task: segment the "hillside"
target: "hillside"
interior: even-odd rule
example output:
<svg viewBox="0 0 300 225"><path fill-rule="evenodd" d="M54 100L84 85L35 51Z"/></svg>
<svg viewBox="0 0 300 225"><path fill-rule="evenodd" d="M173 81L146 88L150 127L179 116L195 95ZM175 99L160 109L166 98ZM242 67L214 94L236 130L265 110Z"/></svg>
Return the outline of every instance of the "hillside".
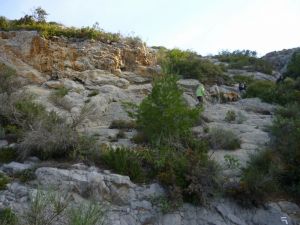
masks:
<svg viewBox="0 0 300 225"><path fill-rule="evenodd" d="M123 225L189 225L193 224L214 225L276 225L282 224L281 217L286 217L290 224L300 224L299 195L290 196L285 192L260 192L265 186L259 182L255 183L256 176L264 182L263 172L257 170L253 179L255 190L242 178L252 155L269 148L272 141L271 128L279 106L287 99L299 99L299 91L296 87L296 79L287 84L292 95L282 94L282 99L277 98L279 87L274 83L288 62L285 56L274 59L280 53L270 53L262 58L274 65L273 69L264 61L244 52L210 57L195 57L194 53L177 50L172 51L149 48L141 41L130 42L124 38L109 42L92 39L83 39L60 36L43 37L38 31L20 30L7 31L1 30L0 35L0 105L0 219L8 224L27 224L30 218L32 224L45 224L45 218L54 217L48 224L66 224L71 219L64 209L70 207L73 214L94 216L104 220L104 224ZM200 82L206 87L206 97L203 107L199 107L195 92ZM19 218L18 223L8 222L4 209L11 209ZM89 202L101 204L101 209L95 208L89 211L79 207ZM161 71L169 73L179 72L179 79L169 80ZM239 91L238 85L244 81L248 87L244 94ZM42 193L55 193L52 198ZM194 119L186 120L186 115L190 115ZM290 55L290 49L282 55ZM271 93L262 92L273 89ZM187 131L182 133L179 127ZM281 166L287 166L280 160ZM256 87L263 89L257 92Z"/></svg>

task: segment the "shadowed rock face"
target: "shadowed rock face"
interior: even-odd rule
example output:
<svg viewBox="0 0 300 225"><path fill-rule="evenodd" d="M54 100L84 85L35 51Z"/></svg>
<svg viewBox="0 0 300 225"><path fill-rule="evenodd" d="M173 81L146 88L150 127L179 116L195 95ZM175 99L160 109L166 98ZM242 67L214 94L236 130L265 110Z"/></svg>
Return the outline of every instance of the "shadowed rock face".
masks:
<svg viewBox="0 0 300 225"><path fill-rule="evenodd" d="M154 52L142 43L132 46L129 45L124 42L114 43L109 44L92 40L75 41L62 37L55 37L51 39L44 39L35 31L14 31L8 32L0 31L0 61L5 63L14 68L21 74L26 77L31 79L34 83L41 83L47 79L47 75L53 78L62 77L68 78L74 72L81 72L87 70L101 69L109 71L115 74L119 74L121 70L143 72L145 66L153 66L156 62L156 58Z"/></svg>
<svg viewBox="0 0 300 225"><path fill-rule="evenodd" d="M287 65L291 58L291 57L295 51L300 51L300 48L294 48L292 49L285 49L280 51L276 51L268 53L264 56L263 55L263 59L272 64L274 68L282 73L284 73L286 70Z"/></svg>

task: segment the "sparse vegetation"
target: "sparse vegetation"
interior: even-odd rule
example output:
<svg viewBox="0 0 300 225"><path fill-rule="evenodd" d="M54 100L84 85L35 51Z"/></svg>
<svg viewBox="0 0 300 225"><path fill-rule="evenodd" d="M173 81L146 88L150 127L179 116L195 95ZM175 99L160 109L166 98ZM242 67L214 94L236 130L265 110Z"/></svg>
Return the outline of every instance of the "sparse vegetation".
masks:
<svg viewBox="0 0 300 225"><path fill-rule="evenodd" d="M13 211L9 208L5 208L0 210L0 224L3 225L17 225L18 220L17 217Z"/></svg>
<svg viewBox="0 0 300 225"><path fill-rule="evenodd" d="M98 40L104 42L117 42L121 40L121 35L117 33L104 32L97 24L92 27L84 27L80 28L70 27L66 27L60 24L53 22L46 22L46 17L47 13L43 8L38 7L34 11L32 15L26 15L20 19L14 20L9 20L4 17L0 17L0 29L7 31L16 30L35 30L39 31L42 36L46 38L50 38L54 36L63 36L68 38L89 39L93 39Z"/></svg>
<svg viewBox="0 0 300 225"><path fill-rule="evenodd" d="M245 50L237 50L232 52L226 51L221 51L217 57L221 62L224 62L229 63L229 68L236 69L246 69L249 71L257 71L268 74L272 74L272 68L271 64L270 64L264 60L256 57L257 53L255 51Z"/></svg>
<svg viewBox="0 0 300 225"><path fill-rule="evenodd" d="M230 122L231 122L235 121L237 116L236 115L235 111L231 110L228 110L225 117L225 121Z"/></svg>
<svg viewBox="0 0 300 225"><path fill-rule="evenodd" d="M300 51L295 51L292 56L290 61L287 66L287 70L284 75L287 76L291 77L296 79L296 78L300 77Z"/></svg>
<svg viewBox="0 0 300 225"><path fill-rule="evenodd" d="M105 211L103 209L99 204L90 202L91 203L86 204L82 204L78 207L72 207L70 211L69 212L69 224L72 225L102 225L104 222Z"/></svg>
<svg viewBox="0 0 300 225"><path fill-rule="evenodd" d="M0 148L0 163L8 163L17 159L18 155L15 149L7 147L5 148Z"/></svg>
<svg viewBox="0 0 300 225"><path fill-rule="evenodd" d="M199 56L195 52L187 51L183 51L179 49L166 50L161 48L160 53L158 60L162 67L165 73L170 74L177 74L185 78L192 78L200 80L201 82L210 83L223 83L226 78L223 74L221 67L210 62L210 61Z"/></svg>
<svg viewBox="0 0 300 225"><path fill-rule="evenodd" d="M35 173L35 169L31 168L33 169L26 169L22 171L18 172L14 174L14 178L16 178L20 180L21 182L25 183L29 181L34 180L36 177Z"/></svg>
<svg viewBox="0 0 300 225"><path fill-rule="evenodd" d="M230 130L227 130L219 128L212 128L209 133L209 140L210 146L214 149L219 149L234 150L239 148L241 143L241 142L237 135Z"/></svg>
<svg viewBox="0 0 300 225"><path fill-rule="evenodd" d="M224 157L225 163L227 168L230 169L238 169L240 168L240 164L239 160L235 157L231 155L226 154Z"/></svg>
<svg viewBox="0 0 300 225"><path fill-rule="evenodd" d="M6 186L9 182L9 178L2 173L0 173L0 190L2 190L6 189Z"/></svg>

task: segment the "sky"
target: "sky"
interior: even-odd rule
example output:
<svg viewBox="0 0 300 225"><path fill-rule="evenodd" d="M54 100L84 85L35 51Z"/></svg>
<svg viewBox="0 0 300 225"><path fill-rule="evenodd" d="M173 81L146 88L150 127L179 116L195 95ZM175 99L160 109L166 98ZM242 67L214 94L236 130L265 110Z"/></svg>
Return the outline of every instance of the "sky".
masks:
<svg viewBox="0 0 300 225"><path fill-rule="evenodd" d="M164 46L168 48L176 48L193 50L202 55L216 54L222 50L248 49L257 51L260 56L270 51L286 49L300 46L300 31L299 27L300 17L300 0L0 0L0 14L10 19L16 19L30 13L33 8L40 6L49 13L47 20L59 22L65 25L78 27L91 26L96 22L106 31L119 32L124 35L133 35L141 37L149 46Z"/></svg>

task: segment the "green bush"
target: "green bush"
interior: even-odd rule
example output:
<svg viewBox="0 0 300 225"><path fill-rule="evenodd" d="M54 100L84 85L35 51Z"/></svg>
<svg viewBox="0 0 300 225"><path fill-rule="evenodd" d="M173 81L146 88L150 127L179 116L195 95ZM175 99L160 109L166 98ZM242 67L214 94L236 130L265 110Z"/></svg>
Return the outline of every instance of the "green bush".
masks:
<svg viewBox="0 0 300 225"><path fill-rule="evenodd" d="M234 76L233 77L233 81L236 83L244 83L248 86L256 80L252 77L249 77L241 75L236 75Z"/></svg>
<svg viewBox="0 0 300 225"><path fill-rule="evenodd" d="M224 62L229 63L229 68L236 69L246 69L249 71L257 71L262 72L268 74L272 74L272 65L266 61L262 59L256 57L256 53L255 51L245 50L237 50L232 52L226 51L221 51L217 57L221 62Z"/></svg>
<svg viewBox="0 0 300 225"><path fill-rule="evenodd" d="M212 128L209 132L209 141L211 148L215 149L219 149L234 150L239 148L241 143L241 142L237 135L230 130L227 130L219 128Z"/></svg>
<svg viewBox="0 0 300 225"><path fill-rule="evenodd" d="M6 189L6 186L9 182L9 178L4 175L5 174L0 173L0 190L2 190Z"/></svg>
<svg viewBox="0 0 300 225"><path fill-rule="evenodd" d="M168 74L176 74L180 75L184 78L191 78L200 80L203 82L211 82L209 83L222 82L223 80L223 72L220 66L215 65L208 60L202 58L195 53L190 51L184 51L177 49L168 50L162 49L164 50L160 50L160 54L158 58L159 63L161 64L164 72Z"/></svg>
<svg viewBox="0 0 300 225"><path fill-rule="evenodd" d="M16 160L18 155L17 156L17 151L15 149L11 148L0 148L0 163L8 163L12 161L15 161Z"/></svg>
<svg viewBox="0 0 300 225"><path fill-rule="evenodd" d="M300 197L300 170L299 166L300 160L300 145L299 141L300 135L299 129L300 125L300 105L296 104L292 104L285 107L277 111L276 116L271 129L272 140L271 145L276 152L282 163L282 166L278 172L277 176L280 184L283 189L288 193L295 196L299 199Z"/></svg>
<svg viewBox="0 0 300 225"><path fill-rule="evenodd" d="M300 89L297 88L297 79L296 81L292 79L287 79L283 82L277 85L274 83L270 81L256 81L250 84L244 96L245 97L249 98L250 97L258 97L262 99L263 101L271 103L277 103L283 105L285 105L289 103L296 102L300 103Z"/></svg>
<svg viewBox="0 0 300 225"><path fill-rule="evenodd" d="M247 89L246 93L244 96L244 97L249 98L257 97L261 99L266 102L274 102L276 97L274 94L276 87L275 83L270 81L264 81L260 80L252 83L251 83Z"/></svg>
<svg viewBox="0 0 300 225"><path fill-rule="evenodd" d="M182 91L177 86L177 80L174 76L168 75L155 80L151 94L146 97L142 102L139 107L136 115L137 119L137 126L153 145L158 145L166 143L171 143L190 132L191 128L199 117L199 109L189 109L182 97Z"/></svg>
<svg viewBox="0 0 300 225"><path fill-rule="evenodd" d="M284 75L287 76L289 76L295 78L300 77L300 51L295 51L297 52L294 52L287 66L287 70Z"/></svg>
<svg viewBox="0 0 300 225"><path fill-rule="evenodd" d="M20 181L24 183L30 181L34 180L36 177L35 173L35 169L25 169L25 170L18 172L15 174L14 173L14 178L16 178L20 180Z"/></svg>
<svg viewBox="0 0 300 225"><path fill-rule="evenodd" d="M105 213L101 206L100 205L95 203L91 203L87 204L83 204L78 207L74 207L69 210L69 224L72 225L99 225L104 223L104 217Z"/></svg>
<svg viewBox="0 0 300 225"><path fill-rule="evenodd" d="M237 116L236 115L235 111L231 110L228 110L225 117L225 121L230 122L231 122L235 121Z"/></svg>
<svg viewBox="0 0 300 225"><path fill-rule="evenodd" d="M6 209L1 209L0 212L0 224L3 225L17 225L18 220L17 217L13 211L9 208L4 208Z"/></svg>
<svg viewBox="0 0 300 225"><path fill-rule="evenodd" d="M127 175L134 181L137 182L144 182L148 179L143 168L144 155L142 151L126 149L122 148L117 148L116 150L110 149L103 150L101 155L101 159L100 160L109 168L120 174Z"/></svg>

